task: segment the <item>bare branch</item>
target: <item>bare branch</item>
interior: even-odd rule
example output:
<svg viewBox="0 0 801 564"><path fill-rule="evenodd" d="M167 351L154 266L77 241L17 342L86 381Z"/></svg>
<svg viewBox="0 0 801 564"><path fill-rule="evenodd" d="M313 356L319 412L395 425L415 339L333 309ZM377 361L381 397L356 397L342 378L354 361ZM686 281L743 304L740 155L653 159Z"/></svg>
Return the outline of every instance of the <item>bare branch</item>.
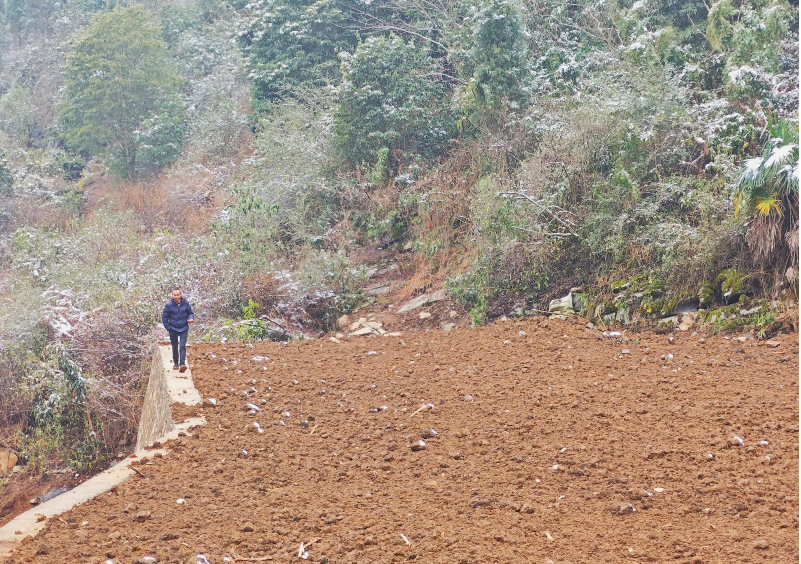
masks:
<svg viewBox="0 0 801 564"><path fill-rule="evenodd" d="M572 222L568 221L555 212L571 213L559 207L551 205L545 205L528 194L518 191L508 191L501 194L502 196L511 197L524 200L530 203L545 213L549 215L566 229L571 236L579 237L579 235L574 231ZM568 234L562 234L566 236Z"/></svg>

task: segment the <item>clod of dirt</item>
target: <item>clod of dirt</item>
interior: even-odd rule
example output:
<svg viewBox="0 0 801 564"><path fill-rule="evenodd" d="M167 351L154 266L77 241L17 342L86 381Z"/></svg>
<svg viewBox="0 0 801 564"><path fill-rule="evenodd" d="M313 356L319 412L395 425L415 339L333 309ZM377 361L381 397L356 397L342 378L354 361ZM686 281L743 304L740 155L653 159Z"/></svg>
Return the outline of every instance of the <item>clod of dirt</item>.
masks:
<svg viewBox="0 0 801 564"><path fill-rule="evenodd" d="M428 428L430 429L426 429L422 434L423 439L429 439L434 438L438 436L438 434L436 430L432 428Z"/></svg>
<svg viewBox="0 0 801 564"><path fill-rule="evenodd" d="M414 443L410 446L411 450L416 452L419 451L426 449L426 442L421 439Z"/></svg>
<svg viewBox="0 0 801 564"><path fill-rule="evenodd" d="M763 539L760 539L753 542L753 548L761 550L765 550L769 548L769 545L767 541Z"/></svg>
<svg viewBox="0 0 801 564"><path fill-rule="evenodd" d="M155 557L151 556L144 556L139 559L139 564L157 564L159 560Z"/></svg>
<svg viewBox="0 0 801 564"><path fill-rule="evenodd" d="M133 521L138 522L143 522L148 520L151 519L152 515L150 511L143 510L136 513L133 518Z"/></svg>
<svg viewBox="0 0 801 564"><path fill-rule="evenodd" d="M630 503L623 503L618 506L615 506L612 511L616 514L621 515L629 514L634 513L638 510Z"/></svg>
<svg viewBox="0 0 801 564"><path fill-rule="evenodd" d="M240 530L243 532L253 532L254 530L254 526L251 522L248 522L244 523Z"/></svg>

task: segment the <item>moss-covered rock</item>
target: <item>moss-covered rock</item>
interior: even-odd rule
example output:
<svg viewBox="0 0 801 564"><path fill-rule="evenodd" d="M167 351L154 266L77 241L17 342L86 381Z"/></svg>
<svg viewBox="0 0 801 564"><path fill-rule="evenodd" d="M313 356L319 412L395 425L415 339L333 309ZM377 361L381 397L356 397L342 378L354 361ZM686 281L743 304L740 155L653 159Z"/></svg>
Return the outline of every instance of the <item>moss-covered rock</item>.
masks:
<svg viewBox="0 0 801 564"><path fill-rule="evenodd" d="M747 277L745 273L736 268L730 268L722 271L717 275L716 282L721 296L724 303L730 304L738 300L744 293L745 282Z"/></svg>

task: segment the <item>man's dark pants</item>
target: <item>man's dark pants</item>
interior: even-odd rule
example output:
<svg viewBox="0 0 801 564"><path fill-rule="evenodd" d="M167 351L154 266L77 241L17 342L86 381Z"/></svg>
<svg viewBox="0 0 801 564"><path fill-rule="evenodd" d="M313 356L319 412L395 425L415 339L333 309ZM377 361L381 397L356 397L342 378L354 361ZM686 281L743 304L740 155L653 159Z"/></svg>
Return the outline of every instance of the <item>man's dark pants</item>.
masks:
<svg viewBox="0 0 801 564"><path fill-rule="evenodd" d="M173 357L174 365L184 365L186 358L186 345L188 334L188 329L182 332L180 332L171 330L169 331ZM180 348L178 347L180 342ZM179 351L180 353L180 359L179 356Z"/></svg>

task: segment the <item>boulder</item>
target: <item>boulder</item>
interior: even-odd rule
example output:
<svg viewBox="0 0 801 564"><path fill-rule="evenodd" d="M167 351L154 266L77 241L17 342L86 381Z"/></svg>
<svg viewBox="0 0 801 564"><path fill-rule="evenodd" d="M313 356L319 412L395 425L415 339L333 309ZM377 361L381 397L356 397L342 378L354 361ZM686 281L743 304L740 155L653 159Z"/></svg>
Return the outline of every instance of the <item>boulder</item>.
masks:
<svg viewBox="0 0 801 564"><path fill-rule="evenodd" d="M671 327L678 326L679 322L678 316L670 316L668 317L664 317L659 320L658 325L662 327Z"/></svg>
<svg viewBox="0 0 801 564"><path fill-rule="evenodd" d="M423 294L401 306L397 311L397 313L404 313L438 301L442 301L446 298L446 294L445 290L439 290L429 294Z"/></svg>
<svg viewBox="0 0 801 564"><path fill-rule="evenodd" d="M624 325L629 325L631 322L630 314L628 308L624 307L620 307L616 313L615 317L616 321Z"/></svg>
<svg viewBox="0 0 801 564"><path fill-rule="evenodd" d="M681 315L680 321L678 327L680 331L686 331L690 329L695 323L698 315L697 312L688 312Z"/></svg>
<svg viewBox="0 0 801 564"><path fill-rule="evenodd" d="M9 449L0 449L0 475L6 474L12 471L18 460L17 456L14 452Z"/></svg>
<svg viewBox="0 0 801 564"><path fill-rule="evenodd" d="M399 289L404 285L404 281L400 280L391 280L389 281L379 282L365 286L362 290L365 294L375 296L382 296L387 295Z"/></svg>
<svg viewBox="0 0 801 564"><path fill-rule="evenodd" d="M565 319L568 317L575 315L575 311L573 307L573 298L572 293L568 293L567 296L560 299L551 300L548 307L549 316L558 319Z"/></svg>

